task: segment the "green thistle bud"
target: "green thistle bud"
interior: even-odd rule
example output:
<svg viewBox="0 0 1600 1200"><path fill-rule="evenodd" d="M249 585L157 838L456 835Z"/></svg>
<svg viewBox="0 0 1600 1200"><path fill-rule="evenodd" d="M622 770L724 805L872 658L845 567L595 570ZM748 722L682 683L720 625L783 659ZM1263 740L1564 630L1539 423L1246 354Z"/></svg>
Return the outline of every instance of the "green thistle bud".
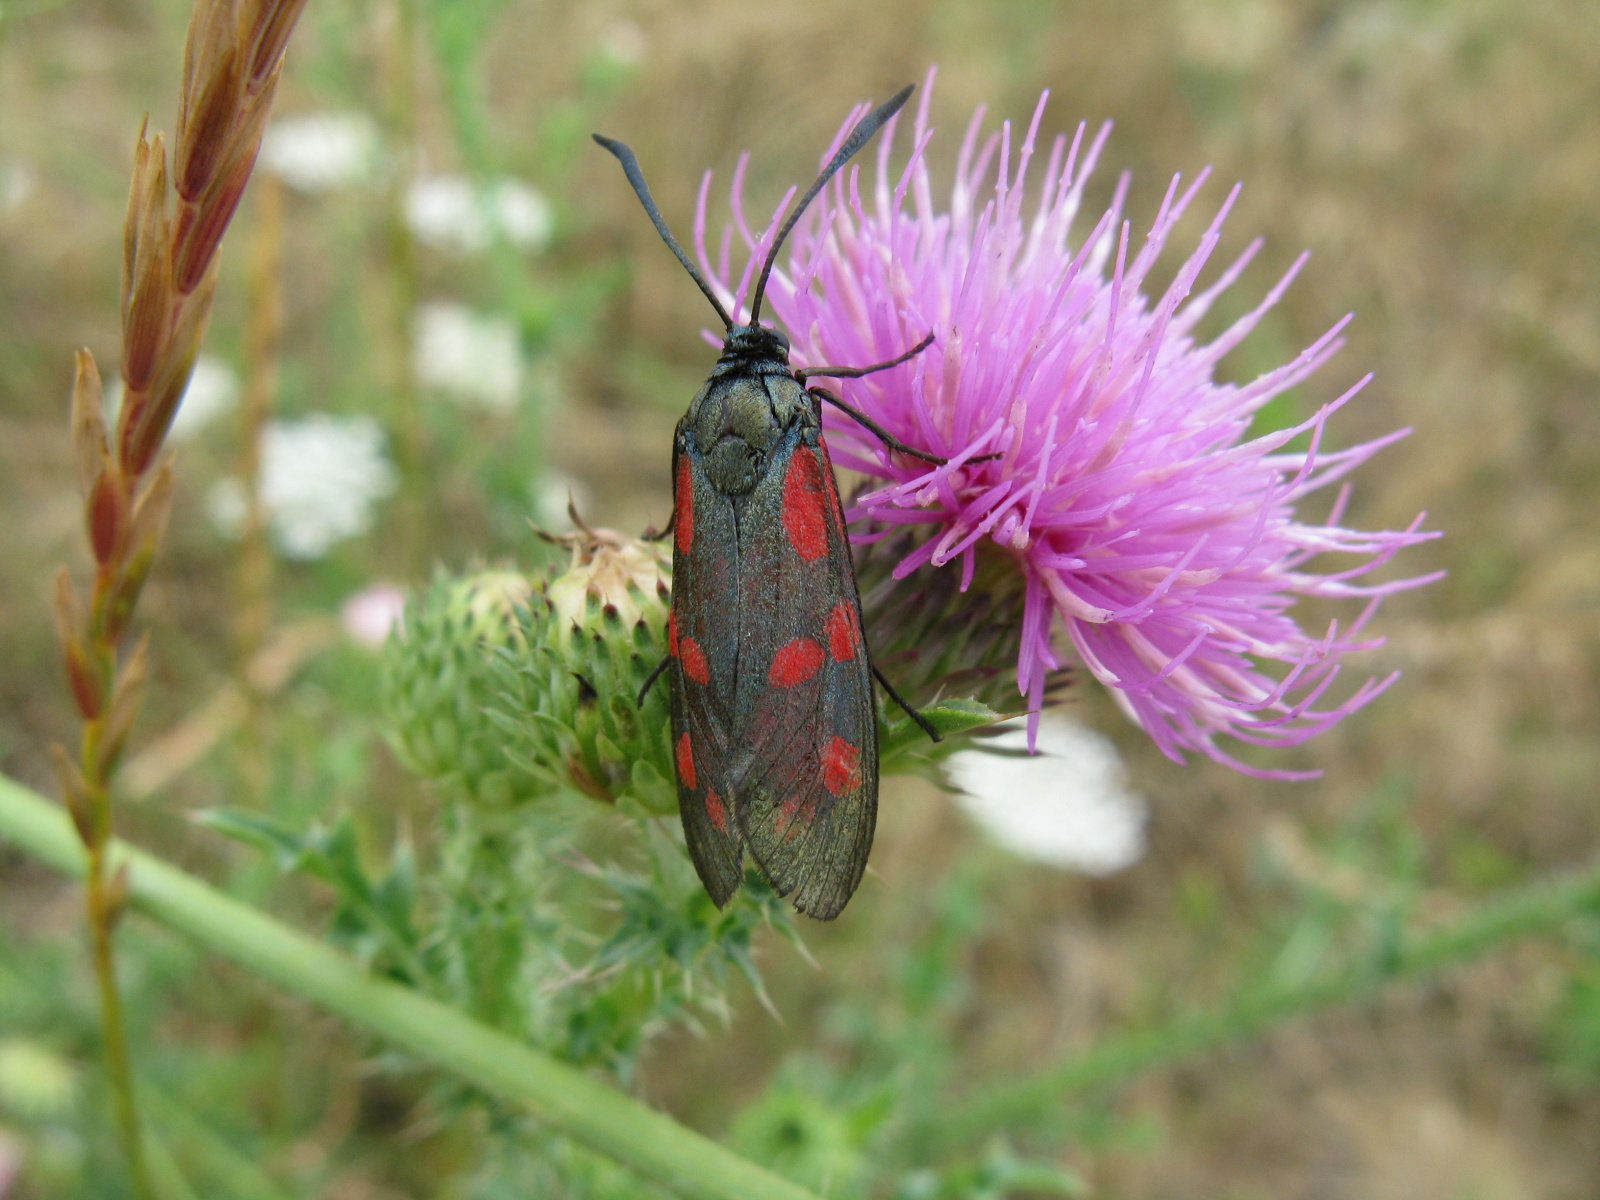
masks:
<svg viewBox="0 0 1600 1200"><path fill-rule="evenodd" d="M627 800L651 814L673 814L678 807L671 755L667 687L654 688L641 708L636 699L648 676L667 653L668 574L658 554L646 544L607 530L587 530L558 539L572 550L569 568L545 582L530 598L522 618L519 643L497 655L497 694L489 715L501 731L507 756L524 771L609 804Z"/></svg>
<svg viewBox="0 0 1600 1200"><path fill-rule="evenodd" d="M403 630L387 645L383 694L397 751L407 765L429 780L448 782L475 804L502 808L567 788L607 804L627 803L648 814L673 815L677 806L666 680L638 704L639 689L666 654L669 574L659 553L647 544L607 530L587 530L552 540L570 549L570 562L540 579L501 569L439 582L407 612ZM862 551L858 565L868 639L878 662L945 738L937 744L893 704L880 700L881 772L936 774L943 759L966 743L960 734L984 731L1004 710L1021 708L1013 683L1014 632L1022 607L1022 592L1005 564L982 564L973 588L963 594L949 572L924 571L897 583L888 574L905 549L897 544Z"/></svg>
<svg viewBox="0 0 1600 1200"><path fill-rule="evenodd" d="M498 808L533 799L551 791L548 780L508 761L503 749L505 738L486 711L496 695L493 653L523 644L517 610L534 593L535 583L526 576L510 570L485 570L460 578L438 580L421 598L408 605L404 621L385 645L382 666L381 695L392 744L402 762L417 774L477 804Z"/></svg>
<svg viewBox="0 0 1600 1200"><path fill-rule="evenodd" d="M856 548L855 561L866 635L876 662L909 700L921 705L938 705L942 696L962 696L996 713L996 719L1020 714L1026 703L1016 686L1017 635L1024 617L1026 585L1010 555L985 541L979 547L973 576L964 589L958 571L924 566L897 580L893 570L929 536L916 529ZM1069 667L1049 674L1043 702L1048 706L1059 702L1074 677Z"/></svg>
<svg viewBox="0 0 1600 1200"><path fill-rule="evenodd" d="M891 702L880 701L881 773L917 773L939 778L939 765L951 754L970 745L965 735L981 737L1001 731L996 723L1026 708L1015 684L1016 634L1023 616L1024 588L1016 569L1002 552L982 550L971 585L963 592L956 572L924 567L897 581L893 568L916 548L920 535L911 532L856 548L855 562L866 636L876 664L945 737L935 744ZM1070 680L1070 671L1053 672L1046 686L1045 704L1056 703Z"/></svg>
<svg viewBox="0 0 1600 1200"><path fill-rule="evenodd" d="M868 642L873 648L875 660L912 702L930 704L942 695L966 696L998 711L1015 713L1024 703L1016 687L1017 630L1021 627L1025 600L1024 583L1009 555L984 543L970 585L963 591L957 571L924 567L897 581L892 573L896 565L916 549L925 536L909 533L856 548L856 565ZM1070 679L1070 671L1062 670L1053 674L1047 687L1047 703L1054 701Z"/></svg>

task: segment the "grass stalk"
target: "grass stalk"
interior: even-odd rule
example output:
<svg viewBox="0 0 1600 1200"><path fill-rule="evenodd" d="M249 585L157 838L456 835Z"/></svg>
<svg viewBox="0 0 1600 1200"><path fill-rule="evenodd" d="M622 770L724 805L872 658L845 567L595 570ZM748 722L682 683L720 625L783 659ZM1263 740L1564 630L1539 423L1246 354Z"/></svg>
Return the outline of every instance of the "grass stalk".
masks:
<svg viewBox="0 0 1600 1200"><path fill-rule="evenodd" d="M114 957L114 930L120 903L105 865L107 845L103 842L87 848L86 902L97 994L101 1015L104 1062L118 1138L124 1153L130 1182L139 1200L151 1200L153 1194L145 1159L145 1142L137 1105L123 1008L117 982Z"/></svg>
<svg viewBox="0 0 1600 1200"><path fill-rule="evenodd" d="M1552 931L1570 919L1600 907L1600 861L1579 872L1526 885L1382 951L1371 953L1296 985L1249 989L1218 1006L1193 1009L1149 1029L1110 1036L1082 1053L1024 1076L985 1087L924 1122L913 1141L920 1147L944 1147L976 1141L1011 1126L1038 1118L1072 1096L1110 1087L1139 1074L1252 1038L1286 1020L1371 998L1392 982L1421 977L1472 959L1500 945L1519 938Z"/></svg>
<svg viewBox="0 0 1600 1200"><path fill-rule="evenodd" d="M130 625L168 516L173 488L171 463L156 461L189 380L209 316L217 277L218 247L251 174L290 33L305 0L197 0L188 30L178 132L170 174L164 136L140 133L135 149L122 262L122 401L114 428L108 430L99 371L87 349L77 355L70 422L71 438L95 571L85 600L64 565L58 574L54 613L71 691L85 725L77 757L53 746L63 797L85 851L86 904L115 1122L135 1196L150 1200L152 1192L115 969L114 932L126 898L126 875L113 863L111 782L138 711L148 662L146 641L125 654Z"/></svg>
<svg viewBox="0 0 1600 1200"><path fill-rule="evenodd" d="M550 1127L691 1200L818 1200L814 1193L775 1174L600 1081L415 990L370 976L340 953L150 855L116 842L116 851L126 866L127 905L182 933L262 979L324 1007L349 1022L489 1092L527 1107ZM42 797L0 775L0 840L9 841L61 871L82 878L87 868L85 851L74 837L67 816Z"/></svg>

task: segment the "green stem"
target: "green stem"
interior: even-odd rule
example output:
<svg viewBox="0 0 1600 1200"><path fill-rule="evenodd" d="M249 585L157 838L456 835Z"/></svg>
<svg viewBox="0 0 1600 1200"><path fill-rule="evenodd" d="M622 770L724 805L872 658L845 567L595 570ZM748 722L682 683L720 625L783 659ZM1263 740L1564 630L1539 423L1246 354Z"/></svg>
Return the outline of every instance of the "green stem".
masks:
<svg viewBox="0 0 1600 1200"><path fill-rule="evenodd" d="M106 846L102 844L83 853L93 963L102 1020L104 1058L114 1117L132 1188L140 1200L150 1200L153 1196L145 1160L144 1140L135 1093L123 1008L116 979L114 949L115 903L110 894L106 862Z"/></svg>
<svg viewBox="0 0 1600 1200"><path fill-rule="evenodd" d="M1217 1007L1190 1011L1151 1029L1109 1037L1083 1053L1019 1078L988 1086L926 1121L915 1136L915 1146L931 1149L979 1139L1009 1125L1037 1117L1072 1094L1104 1088L1142 1072L1252 1037L1274 1024L1296 1016L1364 999L1393 981L1425 974L1469 959L1503 942L1553 929L1587 909L1600 906L1600 865L1599 861L1579 873L1527 885L1405 942L1388 953L1369 955L1337 971L1291 986L1249 991Z"/></svg>
<svg viewBox="0 0 1600 1200"><path fill-rule="evenodd" d="M811 1193L597 1080L413 990L368 976L342 955L150 855L116 843L118 860L129 864L129 904L270 982L301 996L492 1093L526 1105L549 1126L683 1196L711 1200L819 1200ZM0 776L0 839L8 840L60 870L81 878L86 870L85 854L62 809L18 784Z"/></svg>
<svg viewBox="0 0 1600 1200"><path fill-rule="evenodd" d="M103 1056L115 1127L122 1150L130 1186L137 1200L153 1200L154 1194L145 1154L145 1138L137 1104L124 1012L116 976L115 929L120 913L120 900L113 891L111 794L101 772L100 742L105 733L105 714L85 721L80 751L80 766L89 791L83 800L90 814L88 826L76 843L82 852L86 915L90 936L92 961L101 1016ZM97 655L100 674L114 689L118 666L115 650L97 632L91 645ZM93 595L96 611L101 609L107 576L101 571Z"/></svg>

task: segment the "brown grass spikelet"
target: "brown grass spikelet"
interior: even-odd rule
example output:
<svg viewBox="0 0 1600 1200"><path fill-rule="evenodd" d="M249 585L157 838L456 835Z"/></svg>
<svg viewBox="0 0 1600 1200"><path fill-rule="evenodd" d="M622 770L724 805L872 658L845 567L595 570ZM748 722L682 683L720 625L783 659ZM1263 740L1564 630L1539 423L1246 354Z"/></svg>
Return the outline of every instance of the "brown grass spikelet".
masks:
<svg viewBox="0 0 1600 1200"><path fill-rule="evenodd" d="M127 530L129 515L129 497L115 462L107 455L102 460L101 468L87 504L87 520L90 543L96 562L103 565L113 561L120 549Z"/></svg>
<svg viewBox="0 0 1600 1200"><path fill-rule="evenodd" d="M67 674L75 702L86 721L94 721L100 716L104 705L105 683L88 647L88 630L84 612L66 566L62 565L57 574L53 610L58 636L62 646Z"/></svg>
<svg viewBox="0 0 1600 1200"><path fill-rule="evenodd" d="M106 861L112 830L110 781L135 721L148 669L148 639L126 655L121 648L172 506L173 476L170 461L152 470L191 375L211 310L218 273L217 249L251 176L289 35L305 0L197 0L188 31L178 132L169 176L166 137L143 126L136 140L123 238L121 289L123 399L113 438L106 430L100 374L90 352L81 350L76 359L70 422L72 448L95 567L87 606L82 602L64 565L59 573L54 608L69 684L85 725L78 762L55 750L64 799L88 852L87 901L100 986L108 1077L134 1194L145 1200L153 1195L143 1162L141 1134L111 951L112 932L126 889L125 876Z"/></svg>
<svg viewBox="0 0 1600 1200"><path fill-rule="evenodd" d="M104 734L97 747L97 767L100 775L109 777L121 757L138 711L149 669L149 634L145 633L123 665L115 684L107 711Z"/></svg>
<svg viewBox="0 0 1600 1200"><path fill-rule="evenodd" d="M97 367L91 354L86 350L79 350L75 357L75 373L71 413L71 437L75 466L81 495L87 501L97 480L102 460L110 454L104 418L103 387Z"/></svg>
<svg viewBox="0 0 1600 1200"><path fill-rule="evenodd" d="M185 55L184 84L169 182L165 137L142 130L137 141L124 237L123 322L125 399L117 433L118 454L123 470L137 478L149 468L181 400L204 332L214 289L218 246L249 181L281 69L287 37L305 0L199 0L191 21Z"/></svg>
<svg viewBox="0 0 1600 1200"><path fill-rule="evenodd" d="M64 802L80 837L86 845L92 844L96 836L93 825L93 814L97 806L91 804L89 798L89 786L79 766L59 743L52 743L49 749L53 767L56 773Z"/></svg>
<svg viewBox="0 0 1600 1200"><path fill-rule="evenodd" d="M87 721L102 720L106 690L117 691L119 644L145 579L170 508L173 476L168 465L149 475L192 373L211 310L218 270L217 248L250 178L291 30L305 0L197 0L188 33L178 131L170 176L165 135L142 126L136 142L123 240L122 299L124 396L113 441L106 436L99 371L87 349L77 355L71 422L73 447L91 549L98 568L86 619L66 577L56 606L74 694ZM93 784L96 763L83 764Z"/></svg>

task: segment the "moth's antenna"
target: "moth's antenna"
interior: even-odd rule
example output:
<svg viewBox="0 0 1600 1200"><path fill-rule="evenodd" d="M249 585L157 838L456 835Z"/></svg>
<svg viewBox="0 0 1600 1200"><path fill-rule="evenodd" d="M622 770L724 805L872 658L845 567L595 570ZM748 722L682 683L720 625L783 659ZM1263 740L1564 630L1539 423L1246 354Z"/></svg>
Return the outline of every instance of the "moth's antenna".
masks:
<svg viewBox="0 0 1600 1200"><path fill-rule="evenodd" d="M612 153L619 160L634 191L659 234L693 279L714 308L728 330L733 328L733 321L707 281L675 239L653 199L645 181L634 152L625 144L595 133L592 140Z"/></svg>
<svg viewBox="0 0 1600 1200"><path fill-rule="evenodd" d="M758 323L764 292L780 248L809 205L833 177L906 102L913 93L915 85L907 85L904 89L866 116L856 127L808 191L792 209L773 244L754 291L750 312L750 324Z"/></svg>

